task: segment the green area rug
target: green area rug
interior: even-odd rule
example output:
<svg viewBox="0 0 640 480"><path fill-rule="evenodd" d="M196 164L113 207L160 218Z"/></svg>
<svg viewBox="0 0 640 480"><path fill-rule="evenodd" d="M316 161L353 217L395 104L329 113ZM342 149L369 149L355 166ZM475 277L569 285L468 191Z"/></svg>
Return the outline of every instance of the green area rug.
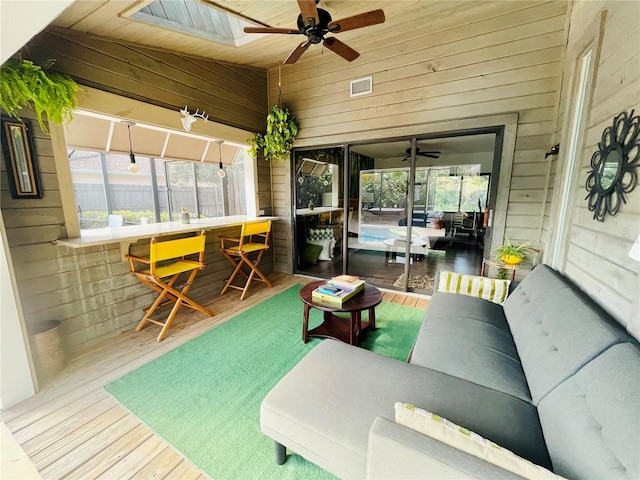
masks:
<svg viewBox="0 0 640 480"><path fill-rule="evenodd" d="M289 455L287 463L282 466L275 465L273 442L261 433L259 420L260 404L272 387L301 359L322 340L313 339L305 345L301 339L303 305L298 295L301 286L294 286L105 386L106 390L160 436L215 480L232 479L311 479L333 478L327 472L296 455ZM377 331L364 333L362 347L406 362L424 314L424 310L384 302L376 308ZM310 329L322 322L322 312L311 309Z"/></svg>

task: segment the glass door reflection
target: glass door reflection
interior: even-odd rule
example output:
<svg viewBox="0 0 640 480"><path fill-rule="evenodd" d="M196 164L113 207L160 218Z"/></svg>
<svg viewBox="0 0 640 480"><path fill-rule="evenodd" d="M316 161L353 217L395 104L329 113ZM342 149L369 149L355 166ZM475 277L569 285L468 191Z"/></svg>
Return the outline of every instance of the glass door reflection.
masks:
<svg viewBox="0 0 640 480"><path fill-rule="evenodd" d="M294 152L295 177L295 224L296 252L295 256L296 272L324 278L328 278L343 273L343 241L345 225L345 212L343 199L344 147L328 148Z"/></svg>

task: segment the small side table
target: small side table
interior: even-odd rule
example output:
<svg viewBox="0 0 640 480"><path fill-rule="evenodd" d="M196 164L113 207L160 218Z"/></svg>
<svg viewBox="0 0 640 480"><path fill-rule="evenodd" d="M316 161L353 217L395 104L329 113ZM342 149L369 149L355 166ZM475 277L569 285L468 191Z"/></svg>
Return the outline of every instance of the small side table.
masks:
<svg viewBox="0 0 640 480"><path fill-rule="evenodd" d="M365 285L365 289L348 300L341 305L329 305L315 302L312 297L313 290L326 283L325 279L306 284L301 290L299 295L304 305L304 312L302 334L302 339L304 343L308 342L309 337L332 338L357 346L361 345L361 334L364 329L376 330L375 321L375 307L382 302L382 293L376 288L370 285ZM308 331L309 315L311 307L324 311L324 320L322 324L312 330ZM361 319L362 310L368 310L369 317L367 322L363 323ZM333 314L337 312L349 313L349 319L339 317Z"/></svg>
<svg viewBox="0 0 640 480"><path fill-rule="evenodd" d="M513 265L514 264L508 264L489 259L483 258L483 261L481 271L481 276L485 276L486 267L492 267L501 268L511 271L511 281L515 281L516 270L520 268L530 269L533 267L529 264L522 263Z"/></svg>

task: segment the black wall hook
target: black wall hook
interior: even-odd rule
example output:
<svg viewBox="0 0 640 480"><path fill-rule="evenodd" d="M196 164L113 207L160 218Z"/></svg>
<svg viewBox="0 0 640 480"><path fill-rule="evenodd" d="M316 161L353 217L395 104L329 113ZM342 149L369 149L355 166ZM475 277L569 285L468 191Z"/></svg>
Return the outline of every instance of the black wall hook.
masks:
<svg viewBox="0 0 640 480"><path fill-rule="evenodd" d="M559 152L559 144L555 144L551 149L551 150L545 153L545 160L548 156L553 155L557 155Z"/></svg>

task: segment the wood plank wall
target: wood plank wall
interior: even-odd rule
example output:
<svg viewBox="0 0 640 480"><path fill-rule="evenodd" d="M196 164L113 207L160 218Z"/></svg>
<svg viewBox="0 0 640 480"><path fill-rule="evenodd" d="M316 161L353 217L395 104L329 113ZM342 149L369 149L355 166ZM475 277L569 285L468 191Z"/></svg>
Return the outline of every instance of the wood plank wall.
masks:
<svg viewBox="0 0 640 480"><path fill-rule="evenodd" d="M580 0L573 3L570 17L571 27L567 49L575 49L583 39L580 35L595 22L599 23L602 12L606 10L604 33L590 109L587 113L588 122L585 127L584 143L579 154L579 170L573 181L574 194L570 208L569 229L565 255L560 268L602 306L611 313L636 336L640 339L640 265L629 258L627 254L640 231L640 186L627 196L627 201L616 216L607 215L603 223L592 219L593 213L587 209L585 182L591 168L590 161L605 128L612 125L613 118L621 112L635 109L636 115L640 112L640 30L636 27L640 16L640 3L632 1L590 1ZM545 213L545 242L549 242L558 202L553 187L563 167L562 157L554 163L549 185L550 192ZM568 78L563 84L561 114L570 100L570 82ZM559 138L563 119L560 115L557 128Z"/></svg>
<svg viewBox="0 0 640 480"><path fill-rule="evenodd" d="M193 110L206 111L211 120L250 131L262 131L267 112L266 91L266 72L260 69L239 65L235 65L122 43L100 37L49 27L28 44L29 58L41 63L51 58L56 60L56 68L70 75L80 84L177 111L187 105Z"/></svg>
<svg viewBox="0 0 640 480"><path fill-rule="evenodd" d="M142 315L141 308L151 302L153 295L128 274L128 264L122 261L118 245L73 249L52 244L55 240L66 237L61 196L50 137L40 131L37 122L33 121L37 156L43 184L44 198L39 200L13 200L10 195L6 172L2 162L0 184L1 206L24 313L25 322L29 325L41 320L57 319L62 321L63 344L67 355L73 355L123 331L134 328ZM263 125L267 107L266 72L180 57L171 53L120 45L98 39L64 35L46 31L31 43L28 50L33 59L56 57L58 69L70 74L80 82L128 97L171 108L184 107L185 98L210 112L217 111L216 121L250 130L257 129ZM199 275L191 292L196 300L218 295L231 270L230 265L219 252L218 233L240 233L222 230L209 233L207 241L206 268ZM269 163L258 161L258 188L259 208L271 214L271 187ZM237 99L245 99L232 106L234 112L213 108L222 97L232 103ZM273 256L265 256L261 264L266 272L273 271ZM23 113L24 118L32 118L32 112L26 108ZM146 249L145 241L131 248ZM104 70L106 66L114 69L111 73Z"/></svg>
<svg viewBox="0 0 640 480"><path fill-rule="evenodd" d="M410 16L410 11L401 19L387 18L387 22L398 22L398 28L386 36L372 36L364 43L350 45L362 54L355 62L349 63L328 51L310 61L304 57L295 65L283 67L281 76L283 100L300 122L301 127L297 141L307 146L348 142L353 139L384 138L397 129L459 119L518 112L519 120L506 223L506 234L511 240L540 242L550 161L544 154L553 144L562 70L561 59L566 37L567 3L562 1L538 2L520 1L515 2L478 2L458 14L429 19L428 28L405 28ZM290 214L290 171L279 166L274 169L274 207L277 215ZM373 75L373 94L349 98L349 80ZM269 97L272 104L278 100L278 68L269 70ZM276 269L291 268L284 250L277 255ZM287 233L281 224L283 240Z"/></svg>

